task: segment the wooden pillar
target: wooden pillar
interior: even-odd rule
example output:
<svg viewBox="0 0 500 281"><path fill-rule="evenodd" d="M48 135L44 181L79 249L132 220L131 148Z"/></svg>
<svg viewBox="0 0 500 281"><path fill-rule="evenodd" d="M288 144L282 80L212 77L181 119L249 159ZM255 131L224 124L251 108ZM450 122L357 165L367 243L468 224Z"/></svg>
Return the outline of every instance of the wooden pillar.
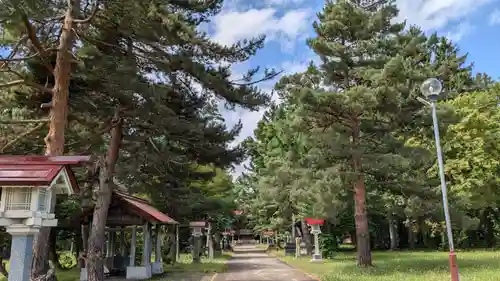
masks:
<svg viewBox="0 0 500 281"><path fill-rule="evenodd" d="M125 241L125 234L123 229L121 230L120 231L120 253L123 258L126 254Z"/></svg>
<svg viewBox="0 0 500 281"><path fill-rule="evenodd" d="M87 256L88 248L89 227L88 225L87 225L83 225L81 226L82 248L82 256L85 257ZM80 268L85 268L85 261L84 259L79 257L79 262Z"/></svg>
<svg viewBox="0 0 500 281"><path fill-rule="evenodd" d="M110 257L111 255L111 234L108 230L107 234L106 247L106 257Z"/></svg>
<svg viewBox="0 0 500 281"><path fill-rule="evenodd" d="M144 239L143 252L143 266L146 266L150 264L150 250L151 238L149 228L149 223L145 223L143 227L143 235Z"/></svg>
<svg viewBox="0 0 500 281"><path fill-rule="evenodd" d="M157 224L155 228L156 232L156 240L155 247L156 245L155 260L157 262L161 262L161 248L162 244L161 225Z"/></svg>
<svg viewBox="0 0 500 281"><path fill-rule="evenodd" d="M116 248L115 249L116 241L116 233L115 231L111 231L110 233L109 231L110 237L110 257L114 257L115 256Z"/></svg>
<svg viewBox="0 0 500 281"><path fill-rule="evenodd" d="M179 234L179 224L177 224L176 227L176 246L175 244L176 250L176 261L179 261L180 259L180 251Z"/></svg>
<svg viewBox="0 0 500 281"><path fill-rule="evenodd" d="M135 263L136 245L136 233L137 227L135 226L133 226L131 241L130 252L130 257L129 266L133 267L134 265L135 267Z"/></svg>

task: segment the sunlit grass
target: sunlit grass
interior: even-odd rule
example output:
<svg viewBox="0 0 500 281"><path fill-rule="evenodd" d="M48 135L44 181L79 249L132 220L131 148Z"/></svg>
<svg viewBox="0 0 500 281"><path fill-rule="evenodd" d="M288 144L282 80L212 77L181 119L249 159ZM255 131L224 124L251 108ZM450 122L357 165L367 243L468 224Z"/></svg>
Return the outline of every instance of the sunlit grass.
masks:
<svg viewBox="0 0 500 281"><path fill-rule="evenodd" d="M228 253L224 253L223 255L217 258L211 259L204 257L201 258L201 263L197 264L192 263L192 256L189 254L181 254L179 262L174 265L166 265L164 268L166 272L199 272L208 273L223 272L227 270L226 261L232 256Z"/></svg>
<svg viewBox="0 0 500 281"><path fill-rule="evenodd" d="M285 257L281 256L280 259L300 269L313 274L318 277L323 281L436 281L441 281L450 280L448 264L448 254L441 252L373 252L374 267L370 268L357 268L354 254L339 253L333 260L326 260L322 263L311 263L309 257L301 257L299 260L289 256ZM458 253L458 260L461 280L472 281L500 281L500 252L488 251L475 251L473 252L462 252Z"/></svg>
<svg viewBox="0 0 500 281"><path fill-rule="evenodd" d="M165 281L169 280L170 276L185 275L187 276L191 274L197 275L201 275L213 273L225 272L227 269L226 261L232 256L229 253L225 253L221 256L213 259L209 259L203 256L200 264L192 264L192 256L189 254L180 254L180 260L174 265L165 265L165 274L161 277L157 277L150 280ZM67 270L58 270L56 273L58 281L78 281L80 277L80 271L78 267ZM0 274L0 281L7 281L7 278ZM7 271L9 270L9 266L7 262Z"/></svg>

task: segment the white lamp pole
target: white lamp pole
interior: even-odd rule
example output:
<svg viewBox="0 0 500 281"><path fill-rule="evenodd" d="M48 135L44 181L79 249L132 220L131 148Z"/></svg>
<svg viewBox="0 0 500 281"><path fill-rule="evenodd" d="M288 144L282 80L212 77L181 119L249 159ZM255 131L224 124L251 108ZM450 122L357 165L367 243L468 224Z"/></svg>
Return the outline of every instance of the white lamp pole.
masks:
<svg viewBox="0 0 500 281"><path fill-rule="evenodd" d="M444 170L444 164L440 140L438 121L437 117L436 102L437 99L442 90L442 84L437 78L429 78L423 82L420 89L423 95L427 97L430 101L430 104L432 111L433 124L439 172L439 177L440 177L444 211L447 231L447 235L449 247L449 258L451 277L451 281L459 281L459 277L457 259L454 250L453 236L448 204L447 189Z"/></svg>

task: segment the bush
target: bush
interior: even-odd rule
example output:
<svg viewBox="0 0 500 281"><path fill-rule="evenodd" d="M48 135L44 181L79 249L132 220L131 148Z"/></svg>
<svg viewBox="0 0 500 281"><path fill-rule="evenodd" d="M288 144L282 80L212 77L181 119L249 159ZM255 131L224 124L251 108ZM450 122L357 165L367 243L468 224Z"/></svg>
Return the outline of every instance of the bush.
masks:
<svg viewBox="0 0 500 281"><path fill-rule="evenodd" d="M322 252L322 256L325 258L333 258L338 249L338 243L337 238L335 235L329 234L321 234L320 237L320 244Z"/></svg>
<svg viewBox="0 0 500 281"><path fill-rule="evenodd" d="M65 269L70 269L76 266L77 264L77 260L74 254L70 252L61 252L59 255L59 262L62 268Z"/></svg>

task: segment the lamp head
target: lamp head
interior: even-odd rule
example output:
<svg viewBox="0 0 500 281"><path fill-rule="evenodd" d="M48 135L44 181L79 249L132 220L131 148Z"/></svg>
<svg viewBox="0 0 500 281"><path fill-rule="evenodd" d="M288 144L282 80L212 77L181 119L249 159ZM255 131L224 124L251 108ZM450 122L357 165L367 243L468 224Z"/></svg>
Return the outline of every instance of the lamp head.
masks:
<svg viewBox="0 0 500 281"><path fill-rule="evenodd" d="M429 78L423 82L420 88L421 91L423 95L429 99L434 100L438 97L442 90L442 84L438 79L434 78Z"/></svg>

